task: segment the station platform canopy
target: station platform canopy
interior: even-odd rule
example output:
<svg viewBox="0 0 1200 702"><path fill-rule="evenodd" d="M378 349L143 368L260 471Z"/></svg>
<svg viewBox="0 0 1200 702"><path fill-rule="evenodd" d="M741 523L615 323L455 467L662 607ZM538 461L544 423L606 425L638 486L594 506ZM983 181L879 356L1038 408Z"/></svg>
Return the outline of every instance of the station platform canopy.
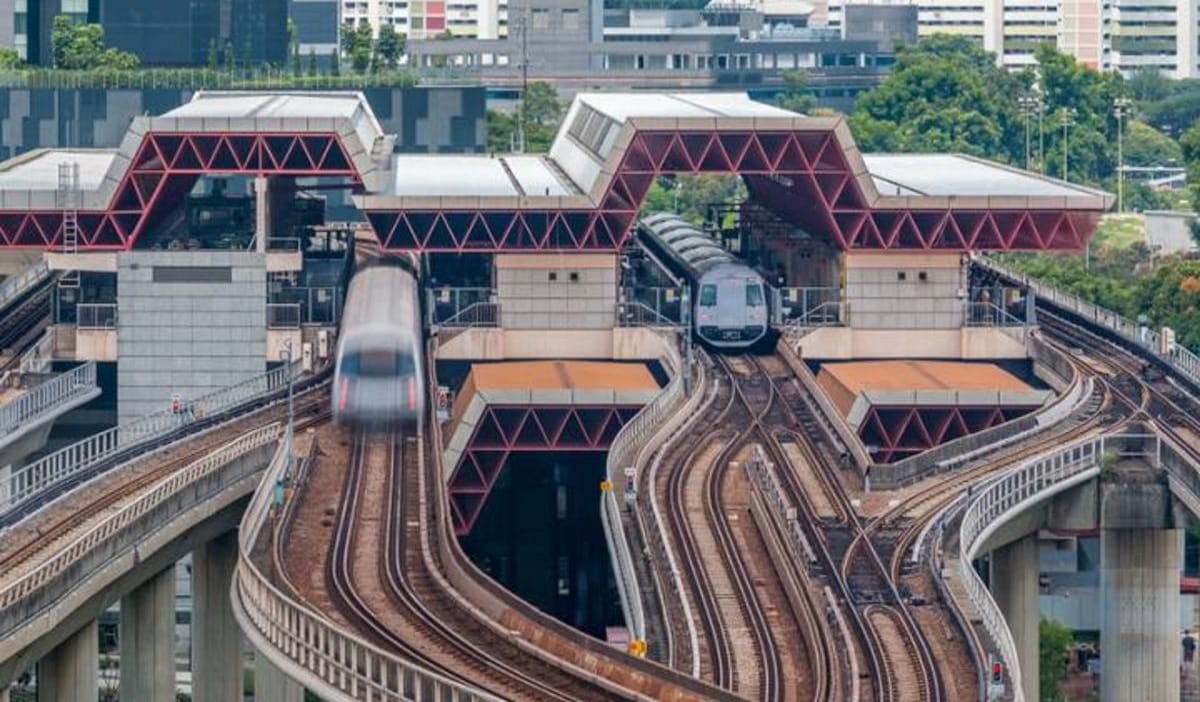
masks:
<svg viewBox="0 0 1200 702"><path fill-rule="evenodd" d="M547 155L393 155L394 136L384 133L362 94L350 92L212 92L200 92L188 103L157 117L135 117L119 149L103 151L54 150L0 164L0 246L53 248L60 245L62 228L59 163L79 163L78 216L82 249L130 249L144 230L180 203L197 177L209 173L298 177L322 175L343 176L352 180L355 202L367 215L384 249L430 251L615 251L626 241L647 190L659 176L706 173L740 174L752 198L785 220L846 250L1074 250L1082 248L1113 199L1106 193L972 157L950 154L861 155L842 116L810 117L751 100L745 93L584 93L576 96Z"/></svg>
<svg viewBox="0 0 1200 702"><path fill-rule="evenodd" d="M875 459L884 462L906 457L953 439L984 430L1024 415L1040 407L1052 397L1051 391L1034 387L1014 374L995 364L952 361L918 360L880 360L831 363L822 365L817 374L817 384L871 451Z"/></svg>

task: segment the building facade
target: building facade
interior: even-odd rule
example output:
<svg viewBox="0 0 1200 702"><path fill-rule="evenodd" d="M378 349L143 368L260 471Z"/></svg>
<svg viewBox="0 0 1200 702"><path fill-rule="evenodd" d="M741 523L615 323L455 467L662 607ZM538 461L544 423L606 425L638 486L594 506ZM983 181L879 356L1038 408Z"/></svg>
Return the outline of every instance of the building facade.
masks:
<svg viewBox="0 0 1200 702"><path fill-rule="evenodd" d="M1033 52L1039 44L1050 42L1088 66L1103 70L1116 69L1127 75L1145 68L1155 69L1170 77L1183 78L1200 76L1200 16L1197 0L917 0L919 35L947 34L969 37L981 43L986 50L996 53L1001 64L1014 69L1033 64ZM827 13L829 26L841 27L845 1L828 0L821 10Z"/></svg>
<svg viewBox="0 0 1200 702"><path fill-rule="evenodd" d="M159 66L201 66L206 64L210 50L232 50L239 63L258 65L266 63L283 64L288 58L287 34L288 0L196 0L164 3L160 0L100 0L99 21L104 25L108 45L138 54L143 64Z"/></svg>
<svg viewBox="0 0 1200 702"><path fill-rule="evenodd" d="M341 0L289 0L289 16L294 23L299 52L306 61L309 54L315 54L320 62L327 62L330 55L339 49L339 29L341 25Z"/></svg>
<svg viewBox="0 0 1200 702"><path fill-rule="evenodd" d="M341 0L342 21L369 24L377 34L380 27L390 25L410 39L429 39L448 36L494 39L500 36L501 17L507 13L507 0Z"/></svg>

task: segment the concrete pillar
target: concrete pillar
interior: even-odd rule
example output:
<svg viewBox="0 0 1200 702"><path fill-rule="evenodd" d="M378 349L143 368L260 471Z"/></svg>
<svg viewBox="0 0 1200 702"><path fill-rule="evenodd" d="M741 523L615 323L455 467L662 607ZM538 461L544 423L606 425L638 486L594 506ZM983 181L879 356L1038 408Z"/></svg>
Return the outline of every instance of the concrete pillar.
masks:
<svg viewBox="0 0 1200 702"><path fill-rule="evenodd" d="M1101 529L1101 702L1176 700L1180 697L1179 669L1181 656L1180 629L1180 583L1181 565L1179 543L1183 533L1181 529Z"/></svg>
<svg viewBox="0 0 1200 702"><path fill-rule="evenodd" d="M10 686L6 685L0 687L0 702L11 702L10 691Z"/></svg>
<svg viewBox="0 0 1200 702"><path fill-rule="evenodd" d="M267 243L270 236L270 211L269 180L267 176L255 176L253 187L255 196L255 220L256 252L265 253L267 249Z"/></svg>
<svg viewBox="0 0 1200 702"><path fill-rule="evenodd" d="M304 688L293 680L289 678L265 656L256 651L255 658L255 673L254 696L255 702L303 702L304 696Z"/></svg>
<svg viewBox="0 0 1200 702"><path fill-rule="evenodd" d="M215 538L194 551L192 577L193 610L192 623L192 679L193 699L197 702L223 702L240 698L242 693L241 635L231 607L230 588L237 559L237 531L230 531Z"/></svg>
<svg viewBox="0 0 1200 702"><path fill-rule="evenodd" d="M990 563L991 592L1012 633L1017 651L1025 699L1036 700L1039 696L1039 636L1040 614L1039 589L1039 558L1037 534L1033 533L992 551Z"/></svg>
<svg viewBox="0 0 1200 702"><path fill-rule="evenodd" d="M87 700L94 702L98 699L98 670L99 666L98 645L99 638L97 621L93 620L73 634L40 660L37 665L37 702L83 702ZM0 700L7 702L8 694L7 689L0 695Z"/></svg>
<svg viewBox="0 0 1200 702"><path fill-rule="evenodd" d="M151 578L120 600L120 697L123 702L158 702L175 699L175 573L173 564Z"/></svg>

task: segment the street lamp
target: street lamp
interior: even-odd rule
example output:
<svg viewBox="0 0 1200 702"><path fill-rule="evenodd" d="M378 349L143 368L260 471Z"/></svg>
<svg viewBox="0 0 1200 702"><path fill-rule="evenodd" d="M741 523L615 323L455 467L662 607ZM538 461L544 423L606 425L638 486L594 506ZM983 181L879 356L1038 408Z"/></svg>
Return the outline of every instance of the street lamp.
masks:
<svg viewBox="0 0 1200 702"><path fill-rule="evenodd" d="M1124 174L1123 151L1123 118L1129 111L1132 101L1127 98L1119 97L1114 101L1114 114L1117 121L1118 170L1118 212L1123 214L1123 188Z"/></svg>
<svg viewBox="0 0 1200 702"><path fill-rule="evenodd" d="M1035 95L1023 95L1018 98L1018 104L1021 112L1024 117L1025 135L1025 169L1032 170L1031 139L1030 119L1035 112L1039 117L1039 130L1041 125L1041 100Z"/></svg>
<svg viewBox="0 0 1200 702"><path fill-rule="evenodd" d="M1069 181L1069 163L1068 159L1069 149L1069 138L1068 133L1069 127L1075 124L1074 119L1077 111L1073 108L1062 108L1059 113L1060 122L1063 129L1063 159L1062 180Z"/></svg>
<svg viewBox="0 0 1200 702"><path fill-rule="evenodd" d="M293 347L291 339L284 339L280 355L285 359L288 385L287 400L287 426L285 439L287 455L287 469L285 475L289 478L294 475L294 461L295 457L294 448L294 381Z"/></svg>

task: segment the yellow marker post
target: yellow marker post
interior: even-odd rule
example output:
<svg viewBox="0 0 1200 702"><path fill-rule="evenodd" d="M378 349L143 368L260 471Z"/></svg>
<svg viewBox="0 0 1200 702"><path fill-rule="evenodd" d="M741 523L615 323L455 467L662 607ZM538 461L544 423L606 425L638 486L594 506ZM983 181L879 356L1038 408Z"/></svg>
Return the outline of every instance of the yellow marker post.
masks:
<svg viewBox="0 0 1200 702"><path fill-rule="evenodd" d="M606 480L601 481L600 486L601 491L609 491L612 489L613 485L610 480L604 479Z"/></svg>
<svg viewBox="0 0 1200 702"><path fill-rule="evenodd" d="M644 657L647 651L647 645L645 640L641 639L635 639L629 643L629 652L633 655L639 657Z"/></svg>

